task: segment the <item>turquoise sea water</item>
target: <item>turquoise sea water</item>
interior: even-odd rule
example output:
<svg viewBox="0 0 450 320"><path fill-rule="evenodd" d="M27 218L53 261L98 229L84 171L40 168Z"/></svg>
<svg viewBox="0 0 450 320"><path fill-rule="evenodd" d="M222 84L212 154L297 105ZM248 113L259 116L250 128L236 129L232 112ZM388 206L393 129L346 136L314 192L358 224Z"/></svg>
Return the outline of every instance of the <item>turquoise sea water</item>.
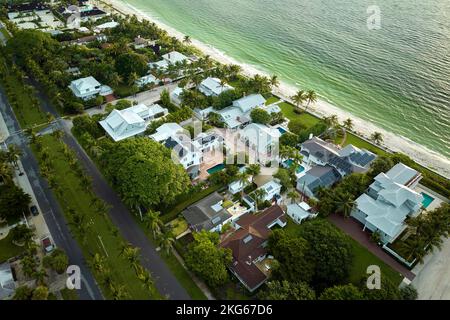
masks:
<svg viewBox="0 0 450 320"><path fill-rule="evenodd" d="M316 90L322 98L362 119L366 119L387 130L408 138L450 158L450 1L446 0L308 0L151 0L122 0L151 15L166 24L196 39L213 46L239 61L255 66L271 74L276 74L287 83ZM366 23L368 16L367 7L374 4L381 8L381 30L369 30Z"/></svg>

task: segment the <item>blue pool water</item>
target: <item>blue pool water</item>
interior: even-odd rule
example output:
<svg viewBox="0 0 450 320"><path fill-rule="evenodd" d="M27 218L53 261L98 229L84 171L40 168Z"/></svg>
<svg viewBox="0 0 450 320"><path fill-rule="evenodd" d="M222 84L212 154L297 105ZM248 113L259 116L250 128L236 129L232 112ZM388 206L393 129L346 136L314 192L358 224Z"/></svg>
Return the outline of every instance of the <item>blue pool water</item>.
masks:
<svg viewBox="0 0 450 320"><path fill-rule="evenodd" d="M216 172L218 172L224 169L225 167L226 166L222 163L220 164L219 164L215 166L208 169L207 170L208 174L212 174Z"/></svg>
<svg viewBox="0 0 450 320"><path fill-rule="evenodd" d="M424 200L422 202L423 207L426 208L434 201L434 198L427 194L423 192L421 192L421 193L424 198Z"/></svg>
<svg viewBox="0 0 450 320"><path fill-rule="evenodd" d="M292 159L288 159L283 162L284 163L286 167L291 167L293 163L293 160ZM304 167L300 165L297 169L296 172L299 173L303 172L305 169Z"/></svg>
<svg viewBox="0 0 450 320"><path fill-rule="evenodd" d="M287 131L281 127L276 128L278 129L278 130L282 135L286 133Z"/></svg>

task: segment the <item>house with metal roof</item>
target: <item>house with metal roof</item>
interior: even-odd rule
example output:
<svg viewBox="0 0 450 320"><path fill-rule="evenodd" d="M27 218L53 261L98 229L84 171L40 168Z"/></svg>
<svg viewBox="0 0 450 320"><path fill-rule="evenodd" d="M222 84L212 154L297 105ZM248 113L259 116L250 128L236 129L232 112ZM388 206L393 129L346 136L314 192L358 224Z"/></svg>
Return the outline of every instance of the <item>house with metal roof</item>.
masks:
<svg viewBox="0 0 450 320"><path fill-rule="evenodd" d="M226 235L220 244L221 248L229 248L232 252L232 263L229 267L230 270L251 293L261 286L270 276L271 257L267 257L267 242L271 233L271 229L276 226L283 228L287 223L285 214L279 206L275 205L256 215L248 212L232 223L236 230L230 234Z"/></svg>
<svg viewBox="0 0 450 320"><path fill-rule="evenodd" d="M175 135L179 133L185 132L185 128L184 130L179 124L175 123L165 123L163 124L157 128L155 133L148 137L158 142L163 142L169 138L171 136Z"/></svg>
<svg viewBox="0 0 450 320"><path fill-rule="evenodd" d="M99 122L102 127L114 141L120 141L130 137L144 133L149 122L155 119L163 116L167 114L168 110L156 104L149 107L143 104L139 104L123 110L114 109L104 120Z"/></svg>
<svg viewBox="0 0 450 320"><path fill-rule="evenodd" d="M296 189L303 194L310 198L316 198L317 192L320 188L328 188L332 186L341 179L340 173L333 167L329 165L323 166L314 166L303 175L297 181Z"/></svg>
<svg viewBox="0 0 450 320"><path fill-rule="evenodd" d="M379 233L383 243L392 243L406 228L405 219L408 217L415 217L421 212L423 196L412 189L418 183L422 175L415 170L400 163L399 163L386 173L381 173L375 177L374 182L369 186L368 190L357 199L355 207L352 211L351 216L363 224L365 229Z"/></svg>
<svg viewBox="0 0 450 320"><path fill-rule="evenodd" d="M253 94L234 101L232 105L217 112L228 129L237 129L243 127L251 122L250 114L253 109L264 106L266 101L262 95L258 94Z"/></svg>
<svg viewBox="0 0 450 320"><path fill-rule="evenodd" d="M135 83L138 87L142 87L149 84L154 84L158 83L158 81L156 77L150 74L148 75L144 75L146 76L141 77L135 81Z"/></svg>
<svg viewBox="0 0 450 320"><path fill-rule="evenodd" d="M312 213L311 209L313 209L305 202L302 202L298 203L292 203L288 205L287 206L287 211L286 211L288 215L295 223L300 224L305 220L311 218L318 216L317 215L317 214Z"/></svg>
<svg viewBox="0 0 450 320"><path fill-rule="evenodd" d="M236 107L240 108L243 113L247 113L256 108L262 108L265 106L266 100L261 94L253 94L246 96L234 101L233 102L233 106Z"/></svg>
<svg viewBox="0 0 450 320"><path fill-rule="evenodd" d="M206 230L209 231L220 231L223 225L228 222L232 215L223 207L224 197L218 193L214 192L185 209L182 213L188 224L191 230L196 231Z"/></svg>
<svg viewBox="0 0 450 320"><path fill-rule="evenodd" d="M166 54L162 55L162 59L159 61L149 63L149 67L155 69L166 70L169 66L170 65L174 65L179 64L185 62L185 61L189 63L190 62L189 58L184 55L183 54L176 51L173 51Z"/></svg>
<svg viewBox="0 0 450 320"><path fill-rule="evenodd" d="M175 134L177 135L172 135L165 140L164 145L168 148L172 150L172 160L173 160L183 165L191 179L197 178L200 172L200 166L202 159L202 153L196 146L188 135L184 134Z"/></svg>
<svg viewBox="0 0 450 320"><path fill-rule="evenodd" d="M69 88L75 96L84 100L88 100L93 98L99 94L102 86L94 77L90 76L88 77L82 78L74 80L70 83Z"/></svg>
<svg viewBox="0 0 450 320"><path fill-rule="evenodd" d="M233 90L234 88L228 84L224 83L223 85L220 79L211 77L208 77L201 82L198 87L198 90L206 96L218 96L222 93L226 91Z"/></svg>

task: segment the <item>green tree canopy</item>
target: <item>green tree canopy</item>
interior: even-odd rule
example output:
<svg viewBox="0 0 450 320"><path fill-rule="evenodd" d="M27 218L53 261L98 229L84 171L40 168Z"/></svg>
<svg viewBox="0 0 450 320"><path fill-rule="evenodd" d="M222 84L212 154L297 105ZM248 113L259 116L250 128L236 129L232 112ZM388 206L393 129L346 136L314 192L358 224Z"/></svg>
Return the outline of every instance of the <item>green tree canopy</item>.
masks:
<svg viewBox="0 0 450 320"><path fill-rule="evenodd" d="M271 117L269 113L267 111L260 108L256 108L251 111L250 116L253 122L256 123L263 124L267 124L271 121Z"/></svg>
<svg viewBox="0 0 450 320"><path fill-rule="evenodd" d="M285 280L281 281L274 280L266 283L267 288L261 291L258 297L263 300L315 300L315 294L314 290L309 287L309 285L303 282L295 283L291 283Z"/></svg>
<svg viewBox="0 0 450 320"><path fill-rule="evenodd" d="M162 204L170 203L178 195L186 191L190 185L190 180L184 169L180 164L176 164L172 161L170 150L156 142L144 137L130 139L109 145L107 152L103 153L101 158L107 172L120 193L127 204L135 208L139 205L149 208Z"/></svg>
<svg viewBox="0 0 450 320"><path fill-rule="evenodd" d="M321 300L363 300L365 296L361 293L359 289L352 284L347 284L349 285L340 285L328 288L323 291L319 298Z"/></svg>
<svg viewBox="0 0 450 320"><path fill-rule="evenodd" d="M186 265L195 273L203 279L204 279L206 283L212 287L217 287L225 283L228 279L227 266L231 263L232 259L231 249L218 248L219 237L218 234L203 230L198 233L194 233L194 241L188 246L185 258Z"/></svg>
<svg viewBox="0 0 450 320"><path fill-rule="evenodd" d="M274 230L269 238L268 247L271 253L279 263L274 271L275 275L283 279L293 283L300 282L305 282L309 283L313 275L314 269L314 261L308 258L308 253L310 247L305 239L288 233L283 230Z"/></svg>
<svg viewBox="0 0 450 320"><path fill-rule="evenodd" d="M132 52L128 52L122 54L117 57L116 62L116 68L118 72L123 78L128 79L134 73L139 76L143 76L146 72L148 68L147 65L147 60L145 56Z"/></svg>
<svg viewBox="0 0 450 320"><path fill-rule="evenodd" d="M7 219L22 216L22 214L29 210L29 205L31 201L31 197L27 194L19 187L13 184L5 184L0 186L0 218Z"/></svg>
<svg viewBox="0 0 450 320"><path fill-rule="evenodd" d="M348 279L353 260L353 248L348 237L326 220L320 219L314 219L316 220L305 222L299 232L299 236L307 240L310 248L308 251L309 259L314 260L315 266L313 280L313 287L318 288L323 288L342 283Z"/></svg>

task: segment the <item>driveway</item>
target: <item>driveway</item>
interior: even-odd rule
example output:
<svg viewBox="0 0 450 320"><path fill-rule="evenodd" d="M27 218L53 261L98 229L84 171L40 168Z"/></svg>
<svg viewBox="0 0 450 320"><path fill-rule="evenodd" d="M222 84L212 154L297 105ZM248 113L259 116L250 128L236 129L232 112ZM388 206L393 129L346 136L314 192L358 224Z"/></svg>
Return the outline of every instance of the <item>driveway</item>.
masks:
<svg viewBox="0 0 450 320"><path fill-rule="evenodd" d="M444 242L440 251L437 250L425 257L424 263L416 266L412 271L417 275L412 283L418 291L420 300L450 300L450 239L446 239Z"/></svg>

